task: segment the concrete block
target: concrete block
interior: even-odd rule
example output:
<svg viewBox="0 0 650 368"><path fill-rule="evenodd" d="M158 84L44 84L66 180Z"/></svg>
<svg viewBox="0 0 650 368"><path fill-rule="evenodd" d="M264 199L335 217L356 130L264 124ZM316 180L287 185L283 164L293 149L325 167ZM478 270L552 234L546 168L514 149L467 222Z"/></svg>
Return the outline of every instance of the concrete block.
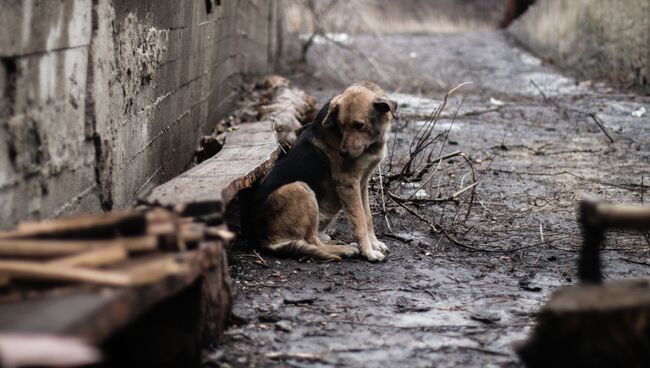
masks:
<svg viewBox="0 0 650 368"><path fill-rule="evenodd" d="M90 43L91 27L91 14L92 0L5 0L0 3L0 56L13 56L44 52L59 49L86 46Z"/></svg>
<svg viewBox="0 0 650 368"><path fill-rule="evenodd" d="M15 86L12 90L10 96L5 97L13 103L10 107L13 114L23 113L37 106L42 106L66 99L74 107L82 110L84 105L87 70L88 51L86 47L66 49L10 59L15 65L15 72L11 77Z"/></svg>

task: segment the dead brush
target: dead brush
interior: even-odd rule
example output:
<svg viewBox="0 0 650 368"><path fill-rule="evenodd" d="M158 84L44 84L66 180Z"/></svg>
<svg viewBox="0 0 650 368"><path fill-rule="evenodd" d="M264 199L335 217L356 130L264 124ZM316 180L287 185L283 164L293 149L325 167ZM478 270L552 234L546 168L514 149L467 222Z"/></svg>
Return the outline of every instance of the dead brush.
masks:
<svg viewBox="0 0 650 368"><path fill-rule="evenodd" d="M393 230L387 209L391 203L401 208L424 224L434 233L443 235L453 242L464 247L474 249L456 238L452 229L459 223L467 221L471 213L480 179L470 158L462 150L444 153L458 111L462 105L462 100L454 114L449 127L441 131L435 130L448 103L449 97L459 89L472 82L464 82L447 92L441 104L422 123L407 148L397 152L397 134L401 127L395 126L392 141L389 145L389 149L385 173L382 166L379 167L378 185L372 185L376 195L381 200L380 206L390 237L401 238ZM443 212L438 219L421 211L421 206L433 204L443 204ZM460 158L460 165L454 165L454 171L460 169L463 173L459 181L454 173L445 173L444 162L450 163L455 158ZM455 210L451 217L444 217L445 203L453 203Z"/></svg>

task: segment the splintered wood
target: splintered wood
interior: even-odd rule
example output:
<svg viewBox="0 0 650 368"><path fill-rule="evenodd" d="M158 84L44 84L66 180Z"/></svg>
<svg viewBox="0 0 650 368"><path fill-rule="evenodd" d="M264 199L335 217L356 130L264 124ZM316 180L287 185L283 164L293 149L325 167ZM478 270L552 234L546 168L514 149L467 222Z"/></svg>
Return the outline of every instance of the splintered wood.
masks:
<svg viewBox="0 0 650 368"><path fill-rule="evenodd" d="M170 211L158 208L145 211L134 210L31 223L23 223L14 231L0 233L0 277L4 286L12 280L24 280L54 282L74 282L122 286L136 286L155 282L170 276L190 272L189 266L176 257L177 252L199 252L201 243L217 239L226 243L230 240L227 229L194 222L191 218L183 218Z"/></svg>

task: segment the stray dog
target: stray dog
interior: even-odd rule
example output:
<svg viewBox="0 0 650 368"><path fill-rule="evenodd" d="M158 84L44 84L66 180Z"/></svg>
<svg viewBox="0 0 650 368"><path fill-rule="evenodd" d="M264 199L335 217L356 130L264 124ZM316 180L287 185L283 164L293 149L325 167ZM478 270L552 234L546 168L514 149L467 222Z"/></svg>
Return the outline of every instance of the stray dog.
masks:
<svg viewBox="0 0 650 368"><path fill-rule="evenodd" d="M386 245L376 239L368 198L368 182L371 175L385 154L392 118L396 116L397 103L387 98L382 89L373 83L365 81L350 86L323 106L316 118L301 134L298 140L285 156L279 159L251 194L249 208L252 240L265 249L275 253L300 257L306 256L318 259L340 261L342 257L350 257L359 253L370 261L381 261L385 259ZM358 248L334 243L324 232L342 208L352 226Z"/></svg>

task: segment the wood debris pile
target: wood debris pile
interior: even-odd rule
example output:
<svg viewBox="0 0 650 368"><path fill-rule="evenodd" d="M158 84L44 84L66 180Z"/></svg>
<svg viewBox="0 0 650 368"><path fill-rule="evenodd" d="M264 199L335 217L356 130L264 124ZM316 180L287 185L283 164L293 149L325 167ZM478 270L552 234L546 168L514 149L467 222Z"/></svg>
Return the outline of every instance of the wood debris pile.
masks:
<svg viewBox="0 0 650 368"><path fill-rule="evenodd" d="M188 217L181 217L175 212L160 208L144 210L131 210L30 223L22 223L16 230L0 233L0 284L9 290L24 281L36 281L55 284L62 282L85 283L118 286L138 286L156 282L169 276L193 274L210 265L209 254L224 245L228 244L232 237L224 225L212 227Z"/></svg>

